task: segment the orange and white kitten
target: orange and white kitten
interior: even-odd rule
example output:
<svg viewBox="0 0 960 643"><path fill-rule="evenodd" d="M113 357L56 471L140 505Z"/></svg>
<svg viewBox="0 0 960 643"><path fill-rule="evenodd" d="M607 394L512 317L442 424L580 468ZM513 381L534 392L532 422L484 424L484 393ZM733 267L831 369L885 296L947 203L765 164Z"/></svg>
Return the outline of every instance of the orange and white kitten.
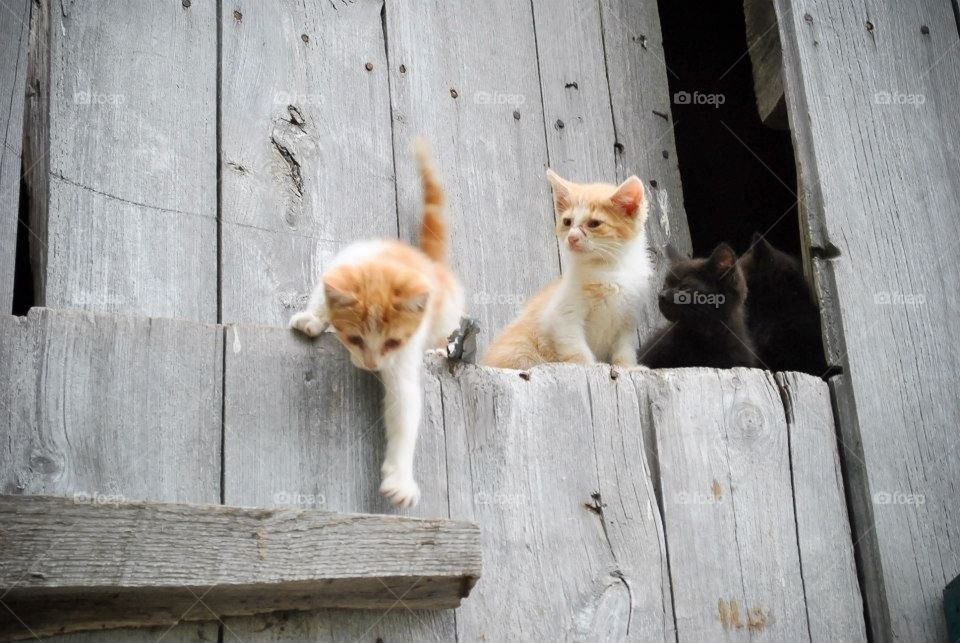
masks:
<svg viewBox="0 0 960 643"><path fill-rule="evenodd" d="M566 362L589 364L599 361L621 366L636 366L635 343L638 307L647 302L652 272L644 227L648 205L642 182L634 175L618 186L605 184L578 184L565 180L549 169L547 175L552 186L557 223L556 232L570 258L569 267L562 277L539 292L527 305L518 319L505 329L489 348L481 363L500 368L526 369L546 362Z"/></svg>
<svg viewBox="0 0 960 643"><path fill-rule="evenodd" d="M415 506L421 494L413 473L415 448L422 410L421 371L425 350L446 346L447 337L457 328L464 309L464 296L461 286L447 264L447 224L443 210L443 191L423 144L418 144L417 156L425 196L419 250L398 241L377 240L357 242L342 250L323 275L306 309L292 316L290 326L314 338L331 325L348 352L354 365L366 370L379 372L385 389L384 412L387 443L380 490L393 504L405 508Z"/></svg>

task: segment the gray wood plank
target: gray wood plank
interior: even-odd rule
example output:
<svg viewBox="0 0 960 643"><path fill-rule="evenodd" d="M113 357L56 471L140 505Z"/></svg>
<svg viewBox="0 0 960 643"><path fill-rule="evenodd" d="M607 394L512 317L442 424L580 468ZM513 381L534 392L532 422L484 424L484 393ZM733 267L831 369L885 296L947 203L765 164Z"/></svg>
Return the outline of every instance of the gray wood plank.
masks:
<svg viewBox="0 0 960 643"><path fill-rule="evenodd" d="M829 388L821 380L797 373L776 373L776 382L780 389L787 417L794 506L803 583L811 641L866 641L863 606L854 557L853 544L848 517Z"/></svg>
<svg viewBox="0 0 960 643"><path fill-rule="evenodd" d="M223 64L221 157L223 238L222 261L223 321L286 326L291 313L301 309L323 269L341 247L362 238L397 238L397 221L386 53L379 0L304 3L288 0L277 3L252 3L224 6L222 14ZM398 151L398 163L413 165L410 147Z"/></svg>
<svg viewBox="0 0 960 643"><path fill-rule="evenodd" d="M650 209L646 229L657 273L649 305L641 309L639 320L640 336L644 337L663 321L655 303L656 293L669 264L662 252L668 242L684 253L691 251L691 242L685 211L673 129L675 124L670 117L671 96L668 84L668 73L663 50L658 8L656 1L600 0L600 5L607 76L615 137L616 181L622 181L635 174L644 180L650 199Z"/></svg>
<svg viewBox="0 0 960 643"><path fill-rule="evenodd" d="M960 519L960 463L956 433L960 412L951 383L960 366L960 331L955 323L958 299L954 285L960 281L956 241L960 233L960 114L955 108L960 79L960 38L950 3L929 0L906 4L889 0L871 4L867 11L840 1L775 1L784 56L784 83L813 245L835 259L817 261L819 297L828 303L825 324L837 332L828 360L844 370L844 381L837 388L847 466L853 468L851 496L871 632L876 640L943 641L946 631L941 609L942 589L960 570L955 537Z"/></svg>
<svg viewBox="0 0 960 643"><path fill-rule="evenodd" d="M30 0L13 0L0 7L0 90L0 129L2 133L0 153L0 312L9 312L12 304L20 187L22 132L24 109L25 85L29 40Z"/></svg>
<svg viewBox="0 0 960 643"><path fill-rule="evenodd" d="M313 342L288 329L235 325L226 330L224 500L228 504L274 507L299 507L341 512L386 513L397 512L378 492L385 439L381 411L382 392L375 376L352 367L345 350L332 334L325 334ZM391 609L371 611L346 619L336 611L323 610L291 617L285 625L290 636L339 641L365 632L388 639L452 640L455 635L453 614L413 611L401 600ZM424 419L417 447L415 470L421 485L421 502L410 514L425 517L448 517L446 460L439 385L425 377ZM283 640L284 633L263 629L272 619L225 619L225 627L244 641Z"/></svg>
<svg viewBox="0 0 960 643"><path fill-rule="evenodd" d="M55 495L92 501L114 498L213 503L220 501L220 457L222 330L215 326L168 320L33 309L27 317L0 316L0 432L4 445L0 452L0 489L4 494ZM216 639L216 625L186 625L165 633L164 641ZM113 634L79 635L62 639L79 642L136 640L144 635L124 631Z"/></svg>
<svg viewBox="0 0 960 643"><path fill-rule="evenodd" d="M678 641L746 640L759 635L777 640L807 639L808 629L794 516L786 419L779 393L770 376L752 369L713 370L705 369L682 369L661 372L653 400L653 418L657 442L677 628Z"/></svg>
<svg viewBox="0 0 960 643"><path fill-rule="evenodd" d="M43 52L29 82L42 94L35 99L31 160L40 162L31 181L32 225L36 226L42 251L39 301L50 307L132 312L214 322L217 314L216 83L216 5L209 2L173 3L107 1L92 3L46 1L35 6L37 30L34 50Z"/></svg>
<svg viewBox="0 0 960 643"><path fill-rule="evenodd" d="M482 522L485 574L496 582L481 583L457 614L458 637L463 640L674 640L664 541L657 502L645 463L636 394L628 378L612 381L607 367L588 369L559 365L535 368L526 380L516 372L464 366L451 377L441 374L452 515Z"/></svg>
<svg viewBox="0 0 960 643"><path fill-rule="evenodd" d="M413 164L402 162L417 134L424 134L431 142L448 199L448 215L451 221L451 261L466 288L468 313L480 320L479 350L519 312L527 298L560 274L551 195L545 175L547 159L532 16L529 4L512 0L493 0L485 3L398 0L385 4L401 237L408 241L416 241L421 209L420 185Z"/></svg>
<svg viewBox="0 0 960 643"><path fill-rule="evenodd" d="M292 509L248 509L221 506L162 503L79 502L72 498L0 496L0 509L7 543L0 558L0 580L5 606L31 628L9 618L0 619L0 638L107 629L131 625L174 625L181 621L208 621L231 615L325 607L389 609L401 595L408 606L431 609L454 608L465 598L481 573L479 527L473 523Z"/></svg>
<svg viewBox="0 0 960 643"><path fill-rule="evenodd" d="M743 4L748 52L750 56L753 76L755 97L759 116L766 126L780 129L788 129L782 72L783 59L776 14L772 0L744 0Z"/></svg>

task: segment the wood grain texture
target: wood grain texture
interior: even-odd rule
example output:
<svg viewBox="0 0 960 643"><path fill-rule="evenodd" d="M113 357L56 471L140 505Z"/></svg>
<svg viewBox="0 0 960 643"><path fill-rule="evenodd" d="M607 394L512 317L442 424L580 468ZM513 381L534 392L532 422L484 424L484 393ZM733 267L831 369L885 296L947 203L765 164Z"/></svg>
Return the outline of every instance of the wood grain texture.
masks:
<svg viewBox="0 0 960 643"><path fill-rule="evenodd" d="M452 515L482 522L485 570L496 582L481 584L457 613L458 636L463 640L674 640L665 546L657 501L645 463L636 394L629 378L611 381L609 368L599 366L588 370L572 366L536 367L525 380L516 372L466 366L442 380Z"/></svg>
<svg viewBox="0 0 960 643"><path fill-rule="evenodd" d="M148 503L80 502L71 498L0 496L0 511L5 542L0 570L5 605L38 635L99 629L130 623L173 626L179 621L214 620L226 615L324 607L383 609L393 606L400 594L410 608L455 608L469 592L481 571L479 527L472 523L291 509L248 509L210 505ZM21 624L5 618L8 627L0 626L0 638L24 632Z"/></svg>
<svg viewBox="0 0 960 643"><path fill-rule="evenodd" d="M811 641L866 641L863 605L858 583L849 523L829 389L820 380L795 373L777 373L775 377L780 391L787 419L794 506L805 600Z"/></svg>
<svg viewBox="0 0 960 643"><path fill-rule="evenodd" d="M388 79L380 0L302 2L287 0L278 3L244 2L222 8L223 62L221 159L223 238L222 263L223 321L286 326L291 314L302 307L326 265L343 246L360 239L398 237ZM398 151L398 163L413 165L411 148Z"/></svg>
<svg viewBox="0 0 960 643"><path fill-rule="evenodd" d="M31 3L27 0L13 0L0 7L0 98L0 206L0 312L9 312L12 306L19 203L25 86L29 41L30 9Z"/></svg>
<svg viewBox="0 0 960 643"><path fill-rule="evenodd" d="M669 71L665 62L658 9L656 1L600 0L605 62L616 141L614 147L617 182L635 174L643 179L650 199L650 208L646 231L657 273L649 304L641 309L639 321L640 337L645 337L663 322L654 298L669 265L662 249L668 242L684 254L693 251L685 211L674 134L675 123L657 114L671 114L671 98L668 82Z"/></svg>
<svg viewBox="0 0 960 643"><path fill-rule="evenodd" d="M663 372L658 381L652 409L658 454L679 641L746 640L759 634L777 640L807 639L808 629L792 498L790 460L785 414L777 387L762 372L745 369L722 371L703 369L683 369Z"/></svg>
<svg viewBox="0 0 960 643"><path fill-rule="evenodd" d="M0 449L0 489L4 494L57 495L92 501L117 498L210 503L219 501L222 356L222 330L215 326L168 320L35 309L26 317L0 317L0 427L4 448ZM217 635L216 625L186 625L167 632L164 641L213 640ZM68 637L61 640L81 643L134 641L142 635L126 632Z"/></svg>
<svg viewBox="0 0 960 643"><path fill-rule="evenodd" d="M884 0L864 8L833 0L775 0L784 57L784 80L812 244L835 258L820 261L818 290L828 306L826 324L839 339L827 359L845 371L836 406L843 410L842 439L851 455L844 460L854 471L851 494L871 632L876 640L942 641L946 635L941 606L941 590L960 570L956 533L960 522L959 464L956 435L960 411L949 383L960 367L960 332L955 322L960 268L955 260L960 226L960 113L954 108L960 83L960 38L950 3L934 0L906 3Z"/></svg>
<svg viewBox="0 0 960 643"><path fill-rule="evenodd" d="M745 21L747 44L753 73L755 97L759 116L765 125L779 129L788 129L782 72L783 59L776 14L772 0L744 0L743 4Z"/></svg>
<svg viewBox="0 0 960 643"><path fill-rule="evenodd" d="M345 350L332 334L324 334L313 343L291 330L238 325L228 327L226 339L224 498L227 504L270 507L294 507L342 512L395 513L378 491L385 443L381 406L382 390L375 376L352 367ZM225 619L225 627L245 642L306 639L335 641L367 635L389 639L451 640L455 637L454 614L414 611L402 600L390 608L355 614L348 619L334 609L293 616L283 622L284 630L267 629L276 617ZM412 516L448 517L446 460L439 385L425 377L424 418L417 447L415 470L423 495Z"/></svg>
<svg viewBox="0 0 960 643"><path fill-rule="evenodd" d="M39 243L43 244L39 300L51 307L133 312L215 322L217 313L216 92L216 5L212 2L177 3L173 2L51 2L46 0L35 7L37 29L35 50L44 51L38 65L32 67L31 87L41 88L29 127L34 128L31 159L36 162L46 152L42 172L31 181Z"/></svg>
<svg viewBox="0 0 960 643"><path fill-rule="evenodd" d="M520 310L527 298L560 274L551 195L545 175L547 160L531 5L513 0L494 0L485 3L408 0L393 0L385 8L401 239L416 242L422 202L414 165L400 161L409 154L414 136L422 133L430 140L447 197L452 239L451 262L466 287L468 313L478 319L483 330L478 339L480 351Z"/></svg>

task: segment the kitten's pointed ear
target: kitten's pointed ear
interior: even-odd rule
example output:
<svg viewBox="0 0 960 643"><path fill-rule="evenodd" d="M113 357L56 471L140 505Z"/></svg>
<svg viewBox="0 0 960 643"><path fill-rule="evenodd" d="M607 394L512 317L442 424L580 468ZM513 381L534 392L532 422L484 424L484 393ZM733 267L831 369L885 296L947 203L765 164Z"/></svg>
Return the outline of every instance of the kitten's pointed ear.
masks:
<svg viewBox="0 0 960 643"><path fill-rule="evenodd" d="M570 183L561 177L551 169L547 169L547 177L552 187L555 210L558 214L569 209L572 201Z"/></svg>
<svg viewBox="0 0 960 643"><path fill-rule="evenodd" d="M335 269L323 276L324 289L326 301L329 306L349 306L354 304L358 301L356 296L351 291L352 277L344 270L339 270Z"/></svg>
<svg viewBox="0 0 960 643"><path fill-rule="evenodd" d="M642 212L645 200L645 193L642 181L635 175L630 177L620 184L611 199L614 205L624 212L629 217L635 217L638 213Z"/></svg>
<svg viewBox="0 0 960 643"><path fill-rule="evenodd" d="M737 257L733 249L727 243L721 243L713 251L708 260L715 273L723 275L733 269L736 265Z"/></svg>
<svg viewBox="0 0 960 643"><path fill-rule="evenodd" d="M665 254L671 264L675 264L685 259L685 258L673 245L668 243L664 248Z"/></svg>
<svg viewBox="0 0 960 643"><path fill-rule="evenodd" d="M751 252L755 257L770 256L774 247L759 233L755 232L751 240Z"/></svg>
<svg viewBox="0 0 960 643"><path fill-rule="evenodd" d="M403 308L411 312L423 312L426 308L429 298L429 291L425 291L414 295L402 301L400 305Z"/></svg>

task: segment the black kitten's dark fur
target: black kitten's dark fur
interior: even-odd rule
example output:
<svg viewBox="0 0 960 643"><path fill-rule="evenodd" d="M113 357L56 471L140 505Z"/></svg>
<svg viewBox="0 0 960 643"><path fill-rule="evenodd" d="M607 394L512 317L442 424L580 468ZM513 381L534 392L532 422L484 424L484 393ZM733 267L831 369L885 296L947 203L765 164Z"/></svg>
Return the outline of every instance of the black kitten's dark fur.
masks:
<svg viewBox="0 0 960 643"><path fill-rule="evenodd" d="M659 330L643 344L638 352L638 362L652 368L692 367L697 366L723 368L738 366L756 366L756 359L746 320L747 285L734 252L727 244L720 244L708 258L685 259L670 246L666 248L671 265L659 296L659 308L670 324Z"/></svg>
<svg viewBox="0 0 960 643"><path fill-rule="evenodd" d="M819 312L799 262L770 244L758 234L755 234L749 251L740 258L739 263L746 277L750 295L747 301L748 325L755 342L763 367L776 371L800 371L823 377L827 368L824 359Z"/></svg>

